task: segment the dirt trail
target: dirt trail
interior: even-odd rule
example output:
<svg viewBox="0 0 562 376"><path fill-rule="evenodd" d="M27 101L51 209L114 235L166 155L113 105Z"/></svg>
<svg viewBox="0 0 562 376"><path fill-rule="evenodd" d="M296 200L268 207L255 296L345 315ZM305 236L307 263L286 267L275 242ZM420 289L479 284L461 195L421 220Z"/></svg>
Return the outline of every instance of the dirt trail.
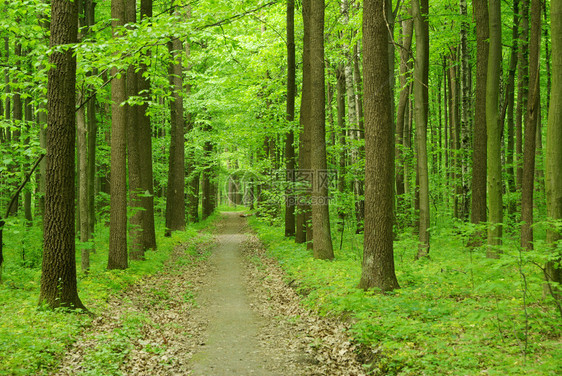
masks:
<svg viewBox="0 0 562 376"><path fill-rule="evenodd" d="M198 256L186 256L184 251L187 245L177 247L163 271L145 279L111 299L107 306L69 349L54 375L114 375L155 376L160 375L227 376L339 376L357 376L365 374L346 333L346 325L336 320L319 317L303 307L299 296L286 282L286 277L276 261L266 256L263 246L255 236L251 234L244 218L238 213L223 213L223 218L216 227L214 243L204 242L198 246Z"/></svg>
<svg viewBox="0 0 562 376"><path fill-rule="evenodd" d="M201 351L195 354L192 359L193 375L214 375L218 376L227 375L283 375L268 368L268 358L259 347L257 339L261 320L251 309L243 275L241 247L246 238L243 232L245 220L235 213L227 213L225 222L216 238L218 243L209 260L212 272L209 278L209 284L200 292L199 301L203 308L199 314L209 319L207 339Z"/></svg>

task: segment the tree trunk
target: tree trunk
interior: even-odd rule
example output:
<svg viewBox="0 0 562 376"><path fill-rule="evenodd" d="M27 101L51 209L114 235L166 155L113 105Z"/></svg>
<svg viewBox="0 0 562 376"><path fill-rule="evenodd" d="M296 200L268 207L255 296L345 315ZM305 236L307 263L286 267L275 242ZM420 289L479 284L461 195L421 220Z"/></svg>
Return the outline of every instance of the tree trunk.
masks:
<svg viewBox="0 0 562 376"><path fill-rule="evenodd" d="M287 33L287 89L286 118L290 128L286 135L285 147L286 172L288 187L286 191L285 206L285 237L295 236L295 198L293 194L295 177L295 160L293 124L295 111L296 75L295 49L294 32L294 0L287 0L287 7L286 23Z"/></svg>
<svg viewBox="0 0 562 376"><path fill-rule="evenodd" d="M138 120L139 116L139 107L136 105L126 105L127 117L127 151L128 173L129 195L129 206L132 210L129 220L129 254L131 259L136 260L140 260L144 259L144 251L142 237L142 228L144 211L142 210L140 194L142 194L140 162L139 135L139 124ZM133 65L128 67L126 77L126 86L127 98L135 97L139 95L138 85L138 76ZM136 2L130 0L125 3L125 19L127 24L131 25L136 23Z"/></svg>
<svg viewBox="0 0 562 376"><path fill-rule="evenodd" d="M311 56L310 28L311 0L302 0L303 29L303 48L302 63L303 69L302 88L300 112L300 123L302 128L299 140L298 175L295 179L303 185L298 194L298 208L296 222L296 226L295 243L303 243L307 241L312 241L312 230L309 224L310 216L310 208L309 201L310 197L311 181L309 172L311 167L310 163L311 143L310 126L309 122L310 120L311 92L312 88L310 78Z"/></svg>
<svg viewBox="0 0 562 376"><path fill-rule="evenodd" d="M185 203L184 196L185 162L184 141L185 125L183 113L182 84L182 60L180 55L183 49L180 39L175 39L168 43L168 48L173 59L169 66L170 84L173 89L170 105L171 113L171 135L166 208L166 236L171 235L171 231L183 231L185 228Z"/></svg>
<svg viewBox="0 0 562 376"><path fill-rule="evenodd" d="M411 74L409 60L411 56L411 46L413 34L413 19L408 19L401 22L403 39L400 41L403 47L400 50L400 74L399 78L400 84L400 91L399 98L396 121L396 152L395 152L397 164L396 174L396 181L397 207L399 211L405 210L404 196L405 190L405 176L404 172L405 164L405 143L404 136L407 119L407 111L409 106L410 94L409 90L410 86L409 82Z"/></svg>
<svg viewBox="0 0 562 376"><path fill-rule="evenodd" d="M415 105L414 109L416 130L417 174L419 182L419 248L416 258L428 256L430 248L430 236L429 232L430 222L429 183L427 153L427 132L428 110L428 83L429 61L429 38L428 15L428 0L412 0L412 6L414 25L416 32L416 58L414 68L414 95Z"/></svg>
<svg viewBox="0 0 562 376"><path fill-rule="evenodd" d="M122 77L111 80L112 114L112 119L110 175L110 231L108 265L108 269L126 269L128 265L127 238L127 166L126 155L127 127L127 108L121 105L126 99L126 78ZM125 0L112 0L111 9L112 24L115 38L117 36L116 30L125 24L125 4ZM113 77L117 75L117 68L112 70Z"/></svg>
<svg viewBox="0 0 562 376"><path fill-rule="evenodd" d="M515 154L516 176L516 187L519 192L522 188L523 165L522 161L523 157L523 121L525 117L525 110L527 109L528 87L529 83L528 76L528 49L529 27L529 0L520 0L521 7L520 28L519 40L518 59L519 66L518 73L518 88L516 116L516 137Z"/></svg>
<svg viewBox="0 0 562 376"><path fill-rule="evenodd" d="M522 223L521 232L521 247L525 249L533 249L533 200L535 172L536 132L540 114L540 104L539 100L540 96L540 60L541 34L541 0L531 0L531 33L529 47L529 91L528 106L525 121L525 134L523 164L523 171L521 209L521 219Z"/></svg>
<svg viewBox="0 0 562 376"><path fill-rule="evenodd" d="M339 133L339 148L341 149L338 162L339 167L338 172L338 189L342 201L346 191L346 159L347 155L346 150L345 111L345 85L346 87L345 70L341 64L336 71L336 79L337 81L336 86L337 94L336 94L338 127ZM346 213L346 207L340 207L338 214L340 225L343 229Z"/></svg>
<svg viewBox="0 0 562 376"><path fill-rule="evenodd" d="M151 249L156 249L156 240L154 218L154 197L153 176L152 153L152 139L151 120L148 112L148 106L150 87L150 79L143 76L148 69L147 64L141 63L139 67L138 78L138 89L141 94L145 96L143 104L139 106L138 113L138 126L139 132L138 136L139 150L143 150L140 154L140 161L141 183L143 194L141 201L141 205L143 209L142 224L142 242L144 250ZM141 0L140 11L141 20L152 17L152 0Z"/></svg>
<svg viewBox="0 0 562 376"><path fill-rule="evenodd" d="M501 245L503 221L502 184L501 143L501 130L499 120L499 99L500 77L500 67L502 59L501 50L501 0L489 0L489 48L486 93L487 152L487 161L488 175L487 180L489 216L488 239L488 247L487 256L491 258L499 257L497 246Z"/></svg>
<svg viewBox="0 0 562 376"><path fill-rule="evenodd" d="M89 232L90 228L89 223L88 197L87 192L88 185L87 168L87 143L86 108L82 105L76 113L77 133L78 149L77 147L78 160L79 190L78 199L79 221L80 243L87 243L89 239ZM81 266L83 273L88 274L90 267L90 249L83 244L81 244ZM80 104L84 99L84 90L78 92L78 98L77 103Z"/></svg>
<svg viewBox="0 0 562 376"><path fill-rule="evenodd" d="M320 259L334 259L332 243L329 213L329 205L325 131L325 83L324 60L324 0L311 0L310 15L310 81L311 87L310 110L310 119L309 119L311 139L311 168L313 176L311 212L312 212L313 249L314 257Z"/></svg>
<svg viewBox="0 0 562 376"><path fill-rule="evenodd" d="M549 111L546 143L546 181L547 215L551 221L562 221L562 170L559 166L562 166L562 0L551 0L551 30L552 52L552 88ZM559 227L548 226L546 242L552 247L551 261L546 264L545 273L547 281L551 281L559 284L562 283L562 255L557 244L562 238ZM559 285L554 288L549 282L544 289L552 293L559 301L562 297L562 290Z"/></svg>
<svg viewBox="0 0 562 376"><path fill-rule="evenodd" d="M202 186L201 184L202 195L201 199L202 203L202 219L206 219L208 217L212 214L214 210L214 206L213 201L214 199L213 184L212 180L214 179L213 169L214 171L213 163L211 160L211 155L213 151L213 145L210 140L206 140L204 144L204 150L205 166L203 170L202 177ZM209 127L205 131L210 132Z"/></svg>
<svg viewBox="0 0 562 376"><path fill-rule="evenodd" d="M75 187L75 102L76 60L71 49L53 53L48 60L53 68L48 71L47 105L48 113L47 166L45 208L44 227L44 244L41 283L39 302L47 304L50 308L65 307L80 309L85 309L78 295L76 278L74 205ZM51 7L50 47L54 47L77 42L77 3L64 0L52 0Z"/></svg>
<svg viewBox="0 0 562 376"><path fill-rule="evenodd" d="M471 92L471 68L469 64L470 54L468 40L469 24L469 20L467 12L467 0L460 0L459 5L462 19L461 26L461 36L460 51L461 67L460 71L461 75L461 110L460 141L461 177L460 185L461 184L460 210L459 217L464 221L468 219L469 213L469 166L468 153L471 148L470 136L471 126L470 112L472 107Z"/></svg>
<svg viewBox="0 0 562 376"><path fill-rule="evenodd" d="M513 9L514 13L513 18L512 43L509 68L506 86L505 100L501 121L504 122L504 114L506 115L505 120L507 124L507 133L506 131L507 142L505 154L507 181L507 190L512 193L516 192L515 179L515 129L514 116L515 94L515 77L518 61L519 18L519 0L513 0ZM515 206L510 199L508 206L509 214L515 213Z"/></svg>
<svg viewBox="0 0 562 376"><path fill-rule="evenodd" d="M489 33L488 20L488 8L486 0L474 0L473 5L474 16L476 23L477 50L476 63L475 111L474 119L473 138L474 142L472 160L473 167L472 172L472 190L471 213L471 223L476 224L486 222L487 218L486 192L487 166L487 136L486 113L486 93L489 45L488 42ZM481 243L483 234L476 232L471 239L472 244L477 245Z"/></svg>
<svg viewBox="0 0 562 376"><path fill-rule="evenodd" d="M393 251L393 203L394 199L393 178L394 165L393 128L390 85L388 80L389 68L387 56L389 39L383 9L384 0L365 0L363 14L364 77L365 143L366 156L365 165L365 202L366 200L364 247L360 288L367 289L374 288L383 293L399 288L395 273Z"/></svg>

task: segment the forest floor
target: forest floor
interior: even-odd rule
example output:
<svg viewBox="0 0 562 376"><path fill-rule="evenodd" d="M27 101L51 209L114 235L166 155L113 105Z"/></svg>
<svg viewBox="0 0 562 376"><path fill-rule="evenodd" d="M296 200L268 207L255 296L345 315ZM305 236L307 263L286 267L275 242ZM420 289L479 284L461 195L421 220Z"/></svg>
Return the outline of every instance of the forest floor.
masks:
<svg viewBox="0 0 562 376"><path fill-rule="evenodd" d="M184 248L178 247L163 271L132 286L120 295L112 298L106 311L98 315L68 351L55 375L123 374L128 375L196 375L200 376L247 375L344 375L348 376L365 374L356 357L355 348L346 334L346 324L333 319L318 316L303 307L299 297L291 287L276 261L268 257L258 239L251 233L245 219L238 213L224 213L215 230L213 244L200 247L197 257L190 256L186 259ZM113 370L108 363L118 361Z"/></svg>

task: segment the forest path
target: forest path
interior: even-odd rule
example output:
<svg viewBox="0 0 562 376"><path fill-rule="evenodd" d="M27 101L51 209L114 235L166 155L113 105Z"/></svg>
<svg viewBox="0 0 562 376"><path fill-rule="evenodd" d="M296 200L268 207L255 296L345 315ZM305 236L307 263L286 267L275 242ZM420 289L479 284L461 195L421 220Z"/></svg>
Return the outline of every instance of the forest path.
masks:
<svg viewBox="0 0 562 376"><path fill-rule="evenodd" d="M243 258L241 248L247 236L244 232L246 221L237 213L224 213L225 218L219 227L219 233L216 237L217 245L209 259L211 272L207 277L209 282L200 292L198 301L202 308L199 314L208 319L207 339L199 352L192 357L192 374L204 376L211 375L285 375L279 364L275 359L284 349L262 349L258 343L258 333L264 321L251 309L250 301L243 273Z"/></svg>
<svg viewBox="0 0 562 376"><path fill-rule="evenodd" d="M213 241L209 240L209 233L198 235L201 240L178 246L162 271L146 278L110 299L106 306L69 348L54 375L75 376L79 375L194 376L278 376L352 376L365 374L346 332L348 326L336 320L319 316L302 307L301 298L286 282L286 276L276 261L266 255L263 245L251 232L244 217L238 213L224 213L212 233ZM198 252L185 254L185 249L195 245Z"/></svg>

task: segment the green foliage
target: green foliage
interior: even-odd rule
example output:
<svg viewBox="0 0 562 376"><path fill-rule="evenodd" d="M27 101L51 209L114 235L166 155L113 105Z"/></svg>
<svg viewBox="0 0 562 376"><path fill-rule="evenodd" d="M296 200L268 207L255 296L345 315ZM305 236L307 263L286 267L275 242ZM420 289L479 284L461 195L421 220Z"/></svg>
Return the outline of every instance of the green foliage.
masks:
<svg viewBox="0 0 562 376"><path fill-rule="evenodd" d="M341 316L352 323L351 333L353 340L362 345L362 355L371 374L438 375L478 374L484 371L491 375L537 375L556 374L562 371L562 355L560 319L551 298L542 296L543 283L541 271L534 264L544 265L544 250L537 247L536 251L520 254L512 242L505 245L500 260L486 259L484 248L468 249L463 245L475 229L472 225L447 231L442 227L433 230L431 259L412 262L417 248L415 237L408 233L403 233L395 243L395 261L401 289L386 295L356 289L360 276L360 262L357 256L357 244L352 245L352 234L346 234L343 249L336 253L336 259L330 262L315 260L306 248L282 237L282 229L252 218L251 223L273 256L277 258L306 304L320 313ZM360 244L361 240L358 235L355 242Z"/></svg>
<svg viewBox="0 0 562 376"><path fill-rule="evenodd" d="M62 309L50 310L37 306L40 278L40 268L42 236L38 226L29 227L10 218L11 223L4 231L4 253L5 259L3 279L0 289L3 304L0 308L0 375L35 375L50 374L68 347L92 321L91 316L77 313L69 313ZM147 252L145 261L132 261L128 270L107 270L108 227L98 226L94 242L97 251L91 254L91 269L88 275L78 272L78 289L84 305L94 313L106 310L109 298L144 277L162 270L173 249L180 244L186 245L186 254L198 255L197 244L209 241L208 236L198 235L198 230L209 227L218 216L214 214L204 222L189 226L185 232L174 232L171 237L164 237L164 228L162 222L157 227L159 250ZM122 326L99 340L99 346L86 358L84 375L119 375L119 366L132 345L130 339L140 336L139 329L147 318L141 315L126 317ZM161 301L162 294L168 293L163 289L158 289L153 292L155 302ZM193 300L193 294L187 291L182 299ZM77 249L77 265L80 265L80 251ZM188 257L180 258L174 262L183 263ZM26 260L21 258L25 249Z"/></svg>

